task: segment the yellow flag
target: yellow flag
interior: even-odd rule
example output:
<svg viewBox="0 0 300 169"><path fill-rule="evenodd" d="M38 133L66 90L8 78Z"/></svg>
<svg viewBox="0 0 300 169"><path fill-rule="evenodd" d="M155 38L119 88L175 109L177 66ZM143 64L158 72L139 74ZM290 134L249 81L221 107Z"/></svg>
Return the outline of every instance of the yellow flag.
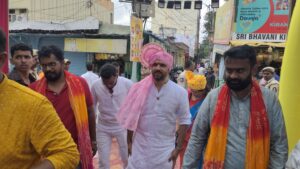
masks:
<svg viewBox="0 0 300 169"><path fill-rule="evenodd" d="M282 107L285 120L288 137L289 149L293 149L297 142L300 138L300 134L299 130L300 126L300 80L299 76L300 68L299 63L300 65L300 44L299 46L300 40L300 2L298 1L295 6L291 22L289 28L288 37L284 54L281 72L279 97Z"/></svg>

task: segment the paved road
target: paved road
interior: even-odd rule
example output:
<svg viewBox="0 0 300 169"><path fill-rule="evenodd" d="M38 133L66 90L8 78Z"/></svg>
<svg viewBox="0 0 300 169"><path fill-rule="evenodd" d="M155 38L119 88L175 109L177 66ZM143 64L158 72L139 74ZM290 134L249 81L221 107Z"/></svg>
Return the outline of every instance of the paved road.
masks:
<svg viewBox="0 0 300 169"><path fill-rule="evenodd" d="M117 143L115 139L114 138L112 145L112 147L110 159L111 166L110 169L122 169L122 163L121 159L119 155ZM100 168L98 166L98 154L96 154L96 156L94 158L94 163L95 169L96 169ZM178 165L174 168L176 169L179 169L179 166ZM176 162L178 163L178 161Z"/></svg>

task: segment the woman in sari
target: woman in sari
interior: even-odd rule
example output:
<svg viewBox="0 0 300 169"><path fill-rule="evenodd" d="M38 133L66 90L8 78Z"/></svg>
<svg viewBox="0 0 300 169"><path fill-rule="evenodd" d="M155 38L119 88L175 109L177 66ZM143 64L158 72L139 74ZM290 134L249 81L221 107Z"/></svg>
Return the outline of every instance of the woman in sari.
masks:
<svg viewBox="0 0 300 169"><path fill-rule="evenodd" d="M183 148L179 155L180 155L180 168L182 167L183 157L191 134L193 123L195 119L199 109L206 96L207 92L206 83L207 85L206 77L203 75L195 75L191 72L186 75L186 77L188 86L190 111L192 120L192 123L189 128L186 134L186 136L183 144ZM202 156L201 159L198 163L202 163Z"/></svg>

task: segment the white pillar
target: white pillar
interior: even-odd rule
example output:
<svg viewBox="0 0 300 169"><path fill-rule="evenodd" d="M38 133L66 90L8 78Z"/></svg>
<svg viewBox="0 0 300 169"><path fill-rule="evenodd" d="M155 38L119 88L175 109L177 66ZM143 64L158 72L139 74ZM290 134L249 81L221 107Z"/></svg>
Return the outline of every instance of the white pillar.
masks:
<svg viewBox="0 0 300 169"><path fill-rule="evenodd" d="M131 79L133 82L137 82L138 81L137 78L137 62L132 62L132 70Z"/></svg>

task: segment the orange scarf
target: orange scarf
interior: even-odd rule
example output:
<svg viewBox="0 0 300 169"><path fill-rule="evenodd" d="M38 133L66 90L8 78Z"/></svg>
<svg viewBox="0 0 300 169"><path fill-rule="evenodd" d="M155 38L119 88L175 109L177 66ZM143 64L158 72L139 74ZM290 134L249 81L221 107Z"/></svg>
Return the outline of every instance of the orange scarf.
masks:
<svg viewBox="0 0 300 169"><path fill-rule="evenodd" d="M82 169L93 169L92 154L91 144L89 131L88 116L87 108L86 103L84 87L83 87L79 78L66 71L64 72L65 74L66 82L68 86L68 94L72 110L73 110L76 122L77 129L78 133L78 144L80 155ZM38 81L37 82L37 87L36 91L46 96L46 94L47 82L45 77L44 77Z"/></svg>
<svg viewBox="0 0 300 169"><path fill-rule="evenodd" d="M269 161L270 138L270 134L269 123L266 110L263 99L262 93L258 84L253 81L252 83L250 103L250 114L249 125L247 133L246 155L245 162L245 169L267 169ZM211 129L205 154L204 161L203 169L223 169L224 167L225 154L226 150L227 132L229 124L230 108L230 90L226 84L221 89L219 94L215 111L211 124Z"/></svg>

